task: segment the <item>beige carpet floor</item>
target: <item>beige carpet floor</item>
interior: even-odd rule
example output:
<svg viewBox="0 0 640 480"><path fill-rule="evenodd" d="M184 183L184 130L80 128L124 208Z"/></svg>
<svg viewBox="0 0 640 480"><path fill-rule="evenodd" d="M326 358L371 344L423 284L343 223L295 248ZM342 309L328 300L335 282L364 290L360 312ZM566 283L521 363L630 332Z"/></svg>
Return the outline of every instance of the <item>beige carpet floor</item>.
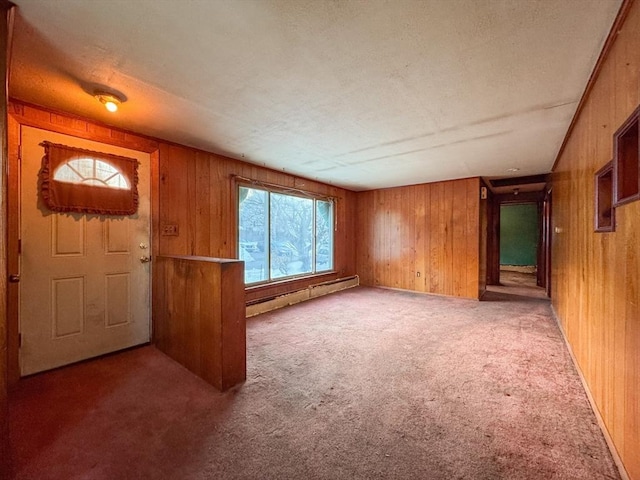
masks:
<svg viewBox="0 0 640 480"><path fill-rule="evenodd" d="M370 288L356 288L248 319L248 380L242 385L223 395L150 346L146 346L24 379L11 397L10 435L14 476L18 479L564 479L615 479L619 477L546 299L491 290L481 302Z"/></svg>

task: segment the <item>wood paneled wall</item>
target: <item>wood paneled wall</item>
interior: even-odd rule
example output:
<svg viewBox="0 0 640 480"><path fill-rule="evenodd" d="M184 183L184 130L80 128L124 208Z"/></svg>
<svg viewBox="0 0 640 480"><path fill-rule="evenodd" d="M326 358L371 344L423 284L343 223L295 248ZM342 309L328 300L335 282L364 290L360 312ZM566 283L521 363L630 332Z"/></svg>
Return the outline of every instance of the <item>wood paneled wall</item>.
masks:
<svg viewBox="0 0 640 480"><path fill-rule="evenodd" d="M0 74L3 80L0 89L0 479L9 478L8 391L8 339L7 292L8 264L7 248L8 234L7 224L8 216L8 186L7 167L8 163L7 108L7 101L6 80L8 76L7 58L9 39L9 11L12 5L5 1L0 1Z"/></svg>
<svg viewBox="0 0 640 480"><path fill-rule="evenodd" d="M194 373L220 390L224 391L246 380L246 332L244 290L244 266L242 261L185 256L156 256L154 274L158 284L158 296L153 303L154 329L153 341L159 349Z"/></svg>
<svg viewBox="0 0 640 480"><path fill-rule="evenodd" d="M552 301L559 320L596 406L631 479L640 480L640 201L617 207L615 233L594 233L594 173L612 158L613 146L612 135L640 103L640 2L625 2L622 11L628 12L619 27L614 26L611 46L602 59L600 69L577 117L553 173Z"/></svg>
<svg viewBox="0 0 640 480"><path fill-rule="evenodd" d="M336 217L334 273L266 286L248 289L246 297L247 301L270 297L303 289L310 285L355 274L355 237L354 233L356 196L353 192L220 156L177 145L161 144L159 154L159 222L160 234L156 241L161 255L194 255L224 258L237 258L237 231L236 220L237 190L234 176L240 176L285 187L295 188L336 198ZM163 225L178 225L178 236L163 236L162 231Z"/></svg>
<svg viewBox="0 0 640 480"><path fill-rule="evenodd" d="M481 240L480 178L467 179L368 191L358 193L357 258L357 269L362 285L381 286L478 299L485 282L478 278L485 273L480 264L484 256L480 256Z"/></svg>

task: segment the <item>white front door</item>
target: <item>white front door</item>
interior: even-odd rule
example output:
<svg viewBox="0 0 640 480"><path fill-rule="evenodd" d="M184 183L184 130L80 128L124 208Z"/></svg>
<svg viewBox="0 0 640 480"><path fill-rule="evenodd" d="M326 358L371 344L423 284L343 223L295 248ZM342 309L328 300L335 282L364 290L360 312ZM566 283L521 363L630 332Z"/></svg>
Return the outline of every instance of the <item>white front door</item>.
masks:
<svg viewBox="0 0 640 480"><path fill-rule="evenodd" d="M21 336L20 365L22 375L27 375L147 342L150 337L150 264L141 262L141 257L150 257L150 154L108 145L24 126L21 132L21 240L20 327ZM81 214L52 213L43 203L38 190L38 174L44 154L43 141L133 158L139 160L139 208L136 214L129 216L106 216Z"/></svg>

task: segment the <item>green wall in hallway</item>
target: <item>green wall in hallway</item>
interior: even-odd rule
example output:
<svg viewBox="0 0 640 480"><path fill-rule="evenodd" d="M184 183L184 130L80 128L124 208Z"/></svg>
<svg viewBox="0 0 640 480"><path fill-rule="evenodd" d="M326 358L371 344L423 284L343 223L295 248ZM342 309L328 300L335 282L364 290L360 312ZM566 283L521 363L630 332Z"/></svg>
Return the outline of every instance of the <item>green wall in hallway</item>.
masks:
<svg viewBox="0 0 640 480"><path fill-rule="evenodd" d="M500 208L500 265L509 265L528 266L537 264L538 224L537 204L521 204L519 205L502 205Z"/></svg>

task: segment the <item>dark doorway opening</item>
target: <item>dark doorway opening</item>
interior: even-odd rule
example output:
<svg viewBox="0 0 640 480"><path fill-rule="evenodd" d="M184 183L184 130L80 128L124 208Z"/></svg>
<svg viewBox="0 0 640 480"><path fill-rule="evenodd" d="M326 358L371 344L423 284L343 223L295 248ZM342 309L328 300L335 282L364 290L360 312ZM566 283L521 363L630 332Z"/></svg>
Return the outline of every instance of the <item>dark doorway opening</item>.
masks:
<svg viewBox="0 0 640 480"><path fill-rule="evenodd" d="M550 190L546 183L546 176L536 176L494 180L489 181L493 188L489 193L487 209L488 214L487 229L487 286L494 286L532 289L531 294L537 296L550 297L550 274L551 254L550 250L551 208ZM525 183L535 180L535 184Z"/></svg>

